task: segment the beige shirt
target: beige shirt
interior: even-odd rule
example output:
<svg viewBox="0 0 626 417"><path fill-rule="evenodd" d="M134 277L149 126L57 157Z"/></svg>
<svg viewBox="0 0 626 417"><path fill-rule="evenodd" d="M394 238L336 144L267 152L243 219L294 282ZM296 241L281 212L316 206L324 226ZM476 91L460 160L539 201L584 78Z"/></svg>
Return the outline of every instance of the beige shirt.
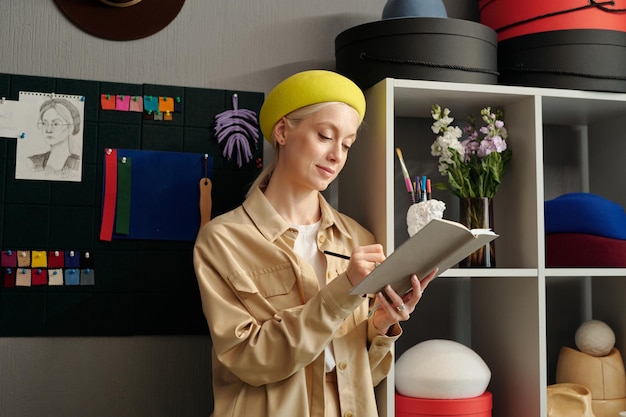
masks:
<svg viewBox="0 0 626 417"><path fill-rule="evenodd" d="M387 336L379 334L367 316L370 298L348 294L351 286L345 272L347 260L328 256L326 279L328 284L321 289L313 268L292 250L298 230L290 227L274 209L259 189L255 189L241 206L212 220L201 229L194 248L194 263L204 311L210 330L213 346L212 362L215 417L239 417L324 416L324 351L329 342L333 342L342 415L348 417L378 417L373 388L384 379L392 364L392 345L402 331L398 325L393 326ZM374 236L353 220L333 209L320 194L321 224L317 239L319 249L348 254L357 246L374 243Z"/></svg>

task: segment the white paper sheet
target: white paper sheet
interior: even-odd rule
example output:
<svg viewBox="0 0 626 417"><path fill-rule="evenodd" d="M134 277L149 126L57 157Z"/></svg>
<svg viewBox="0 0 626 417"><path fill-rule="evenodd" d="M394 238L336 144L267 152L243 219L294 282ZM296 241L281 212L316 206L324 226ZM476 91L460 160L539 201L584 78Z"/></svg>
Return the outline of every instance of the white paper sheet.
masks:
<svg viewBox="0 0 626 417"><path fill-rule="evenodd" d="M24 132L24 137L17 138L16 155L16 168L15 175L16 179L61 181L67 181L80 182L82 175L82 160L84 117L84 102L81 96L67 95L59 95L52 93L30 92L20 92L19 100L22 107L20 124Z"/></svg>
<svg viewBox="0 0 626 417"><path fill-rule="evenodd" d="M22 117L20 113L21 109L21 103L18 101L2 98L0 101L0 137L5 138L16 138L21 135L22 131L20 123L22 121Z"/></svg>

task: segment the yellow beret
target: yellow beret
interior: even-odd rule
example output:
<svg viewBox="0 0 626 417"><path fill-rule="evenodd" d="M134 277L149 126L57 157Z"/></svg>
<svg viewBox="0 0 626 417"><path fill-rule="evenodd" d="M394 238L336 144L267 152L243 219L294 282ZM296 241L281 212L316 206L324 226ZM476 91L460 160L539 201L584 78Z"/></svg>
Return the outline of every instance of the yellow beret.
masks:
<svg viewBox="0 0 626 417"><path fill-rule="evenodd" d="M309 70L292 75L281 82L270 91L263 104L259 116L259 122L262 133L267 140L272 143L272 131L275 124L284 116L300 108L317 103L330 102L343 102L354 108L358 113L362 122L365 113L366 103L362 90L351 80L335 72L324 70Z"/></svg>

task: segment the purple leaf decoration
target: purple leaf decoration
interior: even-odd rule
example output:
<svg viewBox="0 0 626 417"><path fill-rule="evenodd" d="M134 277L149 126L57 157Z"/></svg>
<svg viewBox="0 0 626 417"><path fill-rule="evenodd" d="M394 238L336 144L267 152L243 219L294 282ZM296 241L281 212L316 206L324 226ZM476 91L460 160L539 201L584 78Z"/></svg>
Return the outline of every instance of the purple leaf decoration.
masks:
<svg viewBox="0 0 626 417"><path fill-rule="evenodd" d="M255 112L245 109L238 109L238 97L235 93L233 96L233 110L228 110L216 115L215 134L222 150L222 154L227 160L231 160L236 153L237 163L240 169L245 161L246 164L251 161L253 156L251 147L253 143L256 150L258 143L259 136L258 127L258 120Z"/></svg>

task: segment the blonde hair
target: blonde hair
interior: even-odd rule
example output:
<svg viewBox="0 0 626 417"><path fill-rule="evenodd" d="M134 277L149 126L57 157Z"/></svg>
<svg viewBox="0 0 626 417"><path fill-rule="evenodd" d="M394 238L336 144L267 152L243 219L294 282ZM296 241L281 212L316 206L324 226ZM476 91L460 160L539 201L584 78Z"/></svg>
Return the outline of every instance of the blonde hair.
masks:
<svg viewBox="0 0 626 417"><path fill-rule="evenodd" d="M274 151L274 156L273 160L269 165L265 166L263 170L252 184L246 195L249 195L251 191L258 187L262 190L265 190L273 174L278 163L280 146L274 136L274 126L272 129L272 140ZM284 116L289 127L294 128L303 120L330 105L339 103L337 102L321 102L299 108Z"/></svg>

